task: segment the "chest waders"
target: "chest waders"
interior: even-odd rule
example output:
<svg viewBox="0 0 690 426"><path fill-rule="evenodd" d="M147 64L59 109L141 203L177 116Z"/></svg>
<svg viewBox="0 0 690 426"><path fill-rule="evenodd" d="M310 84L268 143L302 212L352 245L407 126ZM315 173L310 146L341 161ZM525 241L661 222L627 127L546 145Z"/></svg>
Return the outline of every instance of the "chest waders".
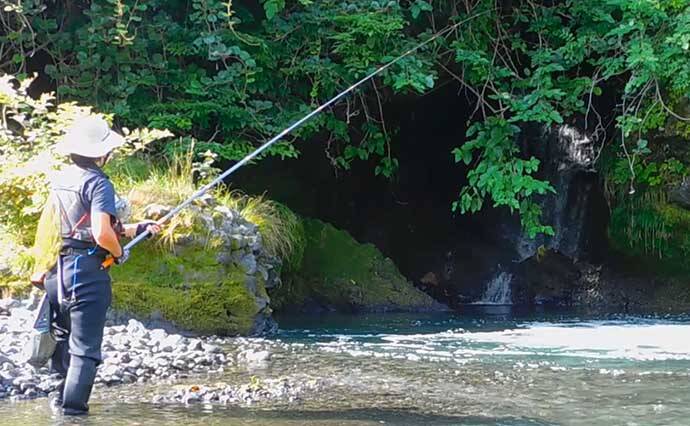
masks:
<svg viewBox="0 0 690 426"><path fill-rule="evenodd" d="M62 376L63 381L59 388L60 395L54 400L54 404L62 408L65 414L87 414L88 402L96 375L96 369L102 358L101 349L106 313L111 301L111 287L109 274L99 266L105 258L105 252L97 246L91 234L90 201L85 195L84 186L93 179L102 179L104 175L92 170L82 170L76 173L62 175L59 184L54 185L51 192L60 220L60 234L62 245L55 270L47 275L45 285L54 314L54 326L58 343L51 361L51 368Z"/></svg>

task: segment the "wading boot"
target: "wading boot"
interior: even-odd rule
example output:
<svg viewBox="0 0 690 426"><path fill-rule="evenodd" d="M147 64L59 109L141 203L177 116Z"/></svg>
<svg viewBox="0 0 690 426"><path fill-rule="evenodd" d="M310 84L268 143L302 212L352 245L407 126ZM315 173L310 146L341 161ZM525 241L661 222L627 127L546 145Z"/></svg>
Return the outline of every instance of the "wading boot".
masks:
<svg viewBox="0 0 690 426"><path fill-rule="evenodd" d="M82 415L87 414L89 409L88 402L94 382L96 374L96 361L90 358L76 356L72 355L70 359L70 364L65 382L62 407L64 415Z"/></svg>

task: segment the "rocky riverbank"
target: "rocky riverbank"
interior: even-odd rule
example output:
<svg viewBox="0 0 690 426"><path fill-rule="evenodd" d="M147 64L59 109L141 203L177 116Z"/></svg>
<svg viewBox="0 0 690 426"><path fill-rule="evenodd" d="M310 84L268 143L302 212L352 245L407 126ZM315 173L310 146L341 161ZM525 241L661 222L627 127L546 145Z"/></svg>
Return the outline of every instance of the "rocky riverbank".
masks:
<svg viewBox="0 0 690 426"><path fill-rule="evenodd" d="M131 319L125 324L106 326L103 347L103 364L99 367L96 381L97 387L163 381L170 383L187 378L223 372L225 368L236 363L260 364L270 357L270 353L253 350L246 340L211 337L187 337L180 334L170 333L158 328L150 329L138 321ZM37 370L25 363L26 356L23 349L29 339L38 299L34 297L25 300L3 299L0 303L0 399L15 401L47 396L56 389L60 382L60 378L46 367ZM255 400L270 399L293 400L305 385L293 386L284 379L260 384L250 383L245 386L232 386L220 384L209 386L184 386L176 388L169 394L154 396L152 402L163 403L209 401L220 403L250 403ZM226 348L231 345L238 350L229 355Z"/></svg>

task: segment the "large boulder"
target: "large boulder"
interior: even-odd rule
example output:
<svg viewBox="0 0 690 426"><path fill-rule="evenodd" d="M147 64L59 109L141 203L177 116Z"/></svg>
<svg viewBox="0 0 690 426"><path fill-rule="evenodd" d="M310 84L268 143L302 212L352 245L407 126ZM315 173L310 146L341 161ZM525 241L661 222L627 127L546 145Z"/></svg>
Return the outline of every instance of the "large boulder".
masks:
<svg viewBox="0 0 690 426"><path fill-rule="evenodd" d="M267 288L277 283L280 261L265 254L258 228L244 219L235 211L223 206L192 206L187 214L192 226L188 231L179 233L168 242L146 242L135 248L129 261L122 266L113 268L113 307L118 313L134 316L144 321L166 322L177 328L204 334L235 335L253 335L271 332L276 326L272 319ZM152 218L158 209L147 209Z"/></svg>
<svg viewBox="0 0 690 426"><path fill-rule="evenodd" d="M284 280L284 284L271 292L274 308L286 311L300 311L307 312L320 311L363 312L404 311L424 311L442 309L443 306L415 287L402 275L392 261L371 244L360 244L348 233L316 219L305 219L304 224L306 239L306 245L301 267Z"/></svg>

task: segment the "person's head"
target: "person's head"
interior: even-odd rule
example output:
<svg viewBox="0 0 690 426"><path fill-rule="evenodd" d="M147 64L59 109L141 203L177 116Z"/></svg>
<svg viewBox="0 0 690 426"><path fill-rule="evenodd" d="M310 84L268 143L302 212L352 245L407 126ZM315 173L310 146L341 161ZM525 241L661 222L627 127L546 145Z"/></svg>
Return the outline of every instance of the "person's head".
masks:
<svg viewBox="0 0 690 426"><path fill-rule="evenodd" d="M82 167L102 167L107 161L112 151L116 148L123 145L125 141L123 137L111 130L106 121L96 116L86 116L76 119L68 129L65 135L62 139L56 146L56 151L62 154L70 156L72 162Z"/></svg>
<svg viewBox="0 0 690 426"><path fill-rule="evenodd" d="M78 166L84 168L94 168L92 167L102 168L106 164L110 157L110 152L106 156L95 158L86 157L76 154L70 154L69 156L72 162Z"/></svg>

